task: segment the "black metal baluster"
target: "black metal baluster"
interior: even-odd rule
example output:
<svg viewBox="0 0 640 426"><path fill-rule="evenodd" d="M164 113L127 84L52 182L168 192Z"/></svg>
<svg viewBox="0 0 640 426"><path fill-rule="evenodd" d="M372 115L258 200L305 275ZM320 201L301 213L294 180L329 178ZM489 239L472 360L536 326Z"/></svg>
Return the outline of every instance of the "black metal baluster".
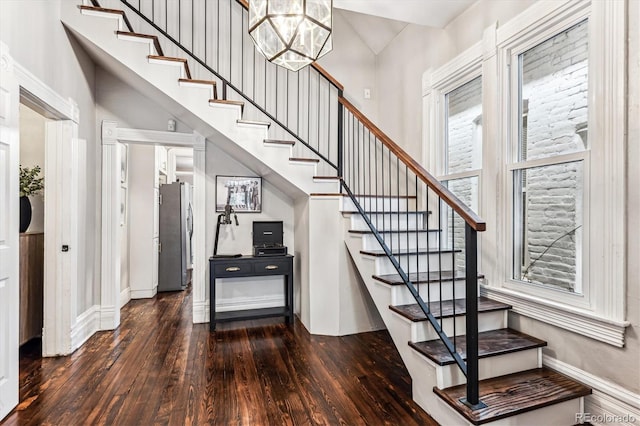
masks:
<svg viewBox="0 0 640 426"><path fill-rule="evenodd" d="M440 319L440 325L442 328L442 301L443 297L442 274L442 238L440 238L439 241L438 259L439 281L439 297ZM442 217L442 198L438 197L438 226L442 231L441 215Z"/></svg>
<svg viewBox="0 0 640 426"><path fill-rule="evenodd" d="M452 290L453 312L453 340L454 350L458 351L457 350L457 343L455 310L456 292L455 293L456 283L456 274L455 249L455 213L451 207L451 219L452 223L451 228L451 246L452 268L453 273L452 282Z"/></svg>

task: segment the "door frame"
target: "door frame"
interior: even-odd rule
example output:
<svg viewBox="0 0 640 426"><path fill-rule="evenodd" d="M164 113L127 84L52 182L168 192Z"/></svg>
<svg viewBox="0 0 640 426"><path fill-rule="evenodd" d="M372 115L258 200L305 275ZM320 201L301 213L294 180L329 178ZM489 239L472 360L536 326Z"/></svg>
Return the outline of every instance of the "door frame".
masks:
<svg viewBox="0 0 640 426"><path fill-rule="evenodd" d="M163 146L193 149L194 163L194 197L193 201L194 217L194 262L192 278L193 292L193 322L202 322L205 317L204 307L206 271L206 239L204 233L206 220L205 209L206 188L205 179L205 138L196 132L190 133L182 133L118 127L118 122L105 120L101 123L102 163L102 264L101 297L101 330L116 329L120 323L120 292L121 238L120 215L121 193L120 170L121 164L119 144L137 144L153 146Z"/></svg>
<svg viewBox="0 0 640 426"><path fill-rule="evenodd" d="M78 228L78 197L73 190L77 189L78 163L78 150L79 108L75 101L63 97L13 59L13 74L18 82L20 102L30 107L51 120L47 125L45 140L45 163L44 172L45 182L52 182L69 190L59 191L49 185L45 185L45 195L47 199L45 210L45 248L44 258L45 266L43 311L44 309L42 346L43 356L65 355L71 352L71 339L72 329L76 316L77 304L78 264L77 259L78 235L85 231ZM62 244L68 245L71 249L64 253L59 249ZM65 158L65 163L54 160L57 158Z"/></svg>

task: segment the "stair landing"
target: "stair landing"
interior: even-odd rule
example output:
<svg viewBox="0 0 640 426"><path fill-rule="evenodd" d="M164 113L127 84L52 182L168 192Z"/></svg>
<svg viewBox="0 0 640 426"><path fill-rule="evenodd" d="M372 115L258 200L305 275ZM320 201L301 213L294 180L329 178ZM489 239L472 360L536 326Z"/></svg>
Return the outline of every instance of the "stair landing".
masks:
<svg viewBox="0 0 640 426"><path fill-rule="evenodd" d="M455 410L473 424L478 425L487 423L585 396L591 394L591 389L570 378L545 367L480 381L480 400L488 406L473 411L459 400L466 397L466 385L461 385L445 389L434 388L434 392Z"/></svg>

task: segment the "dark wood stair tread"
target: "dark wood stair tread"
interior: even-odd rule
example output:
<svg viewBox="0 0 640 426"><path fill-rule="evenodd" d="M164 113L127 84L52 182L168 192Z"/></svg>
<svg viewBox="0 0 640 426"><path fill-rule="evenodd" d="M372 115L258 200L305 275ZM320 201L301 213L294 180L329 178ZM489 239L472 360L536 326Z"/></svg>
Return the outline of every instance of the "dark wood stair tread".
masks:
<svg viewBox="0 0 640 426"><path fill-rule="evenodd" d="M284 145L288 145L293 146L297 143L295 141L285 140L268 139L264 139L263 142L264 143L273 144Z"/></svg>
<svg viewBox="0 0 640 426"><path fill-rule="evenodd" d="M546 346L547 342L509 328L504 329L494 330L478 333L478 358L484 358ZM442 341L437 340L418 342L408 342L411 347L437 364L444 366L455 362ZM466 336L456 336L456 349L463 359L466 359Z"/></svg>
<svg viewBox="0 0 640 426"><path fill-rule="evenodd" d="M475 425L483 424L577 398L586 396L591 394L591 389L576 381L564 375L545 367L534 369L480 381L480 400L488 406L474 411L459 401L466 396L466 384L444 389L433 388L435 393L464 417Z"/></svg>
<svg viewBox="0 0 640 426"><path fill-rule="evenodd" d="M186 83L206 85L212 85L213 89L214 99L218 100L217 87L217 82L212 80L207 80L184 78L180 78L178 83Z"/></svg>
<svg viewBox="0 0 640 426"><path fill-rule="evenodd" d="M456 299L455 301L447 300L441 302L437 301L428 303L428 306L433 316L437 318L449 318L455 316L461 316L466 314L466 299ZM408 304L410 305L389 306L390 309L413 322L417 322L426 321L426 316L418 304ZM490 312L511 309L511 306L500 302L494 301L482 296L478 298L478 312Z"/></svg>
<svg viewBox="0 0 640 426"><path fill-rule="evenodd" d="M314 176L313 179L322 180L342 180L342 177L338 176Z"/></svg>
<svg viewBox="0 0 640 426"><path fill-rule="evenodd" d="M446 249L439 250L433 249L424 249L410 250L399 250L392 253L394 255L414 255L427 254L450 253L458 253L463 250L457 249L456 250ZM366 255L377 257L383 257L387 255L381 248L380 250L361 250L360 253Z"/></svg>
<svg viewBox="0 0 640 426"><path fill-rule="evenodd" d="M409 274L409 280L415 284L419 284L444 281L463 280L466 278L463 272L457 272L454 278L452 271L435 271L433 272L415 272ZM388 274L386 275L373 275L372 278L376 280L392 286L400 285L404 285L404 282L398 274ZM479 279L484 278L484 275L480 274L478 276Z"/></svg>
<svg viewBox="0 0 640 426"><path fill-rule="evenodd" d="M160 45L158 37L154 35L143 34L134 32L132 31L128 32L122 31L116 31L116 34L130 37L134 37L147 39L152 40L157 53L160 56L164 56L163 50Z"/></svg>
<svg viewBox="0 0 640 426"><path fill-rule="evenodd" d="M315 163L319 163L320 159L308 158L295 157L291 157L290 156L289 161L300 162Z"/></svg>
<svg viewBox="0 0 640 426"><path fill-rule="evenodd" d="M244 108L244 102L240 101L230 100L226 100L210 99L209 102L211 104L220 104L233 105L240 106L241 110L241 114L243 112Z"/></svg>
<svg viewBox="0 0 640 426"><path fill-rule="evenodd" d="M97 5L97 2L92 2L95 6L79 5L80 10L83 10L99 12L114 14L118 14L122 16L124 22L129 31L133 32L133 29L124 11L123 10L106 8Z"/></svg>
<svg viewBox="0 0 640 426"><path fill-rule="evenodd" d="M153 60L157 60L173 62L179 62L183 64L185 71L185 72L187 79L191 79L191 75L189 67L187 61L187 59L183 58L172 57L156 55L148 55L148 59Z"/></svg>

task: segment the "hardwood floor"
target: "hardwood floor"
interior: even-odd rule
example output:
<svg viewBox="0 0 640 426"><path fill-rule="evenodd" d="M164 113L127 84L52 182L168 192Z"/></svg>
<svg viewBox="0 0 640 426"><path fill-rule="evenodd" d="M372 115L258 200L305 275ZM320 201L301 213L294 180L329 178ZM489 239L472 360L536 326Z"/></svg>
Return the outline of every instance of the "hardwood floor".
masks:
<svg viewBox="0 0 640 426"><path fill-rule="evenodd" d="M94 424L127 425L149 424L190 425L212 424L225 425L300 425L304 424L349 425L434 425L438 424L411 400L410 378L387 332L375 332L343 337L310 336L298 320L290 327L276 319L220 324L216 333L209 333L207 324L191 324L192 299L189 290L184 292L159 294L154 300L132 301L122 310L122 325L114 332L100 332L69 357L40 359L32 353L22 356L20 367L20 404L2 423L8 425L79 425Z"/></svg>

